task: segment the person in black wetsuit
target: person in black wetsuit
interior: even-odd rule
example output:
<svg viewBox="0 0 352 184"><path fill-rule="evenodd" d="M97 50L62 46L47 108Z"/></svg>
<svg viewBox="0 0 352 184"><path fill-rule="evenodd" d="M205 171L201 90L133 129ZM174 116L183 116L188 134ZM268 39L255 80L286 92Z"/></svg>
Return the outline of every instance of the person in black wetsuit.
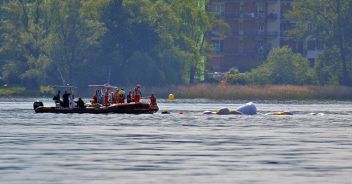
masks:
<svg viewBox="0 0 352 184"><path fill-rule="evenodd" d="M70 107L69 106L69 100L70 92L69 94L66 90L62 97L63 99L63 105L62 106L66 108Z"/></svg>
<svg viewBox="0 0 352 184"><path fill-rule="evenodd" d="M75 103L77 103L77 107L80 109L84 109L85 108L85 104L83 100L81 99L83 98L79 98L77 102Z"/></svg>
<svg viewBox="0 0 352 184"><path fill-rule="evenodd" d="M61 103L60 96L60 91L59 89L57 93L53 98L53 99L55 103Z"/></svg>
<svg viewBox="0 0 352 184"><path fill-rule="evenodd" d="M127 103L131 103L133 101L132 97L132 93L130 90L127 96Z"/></svg>

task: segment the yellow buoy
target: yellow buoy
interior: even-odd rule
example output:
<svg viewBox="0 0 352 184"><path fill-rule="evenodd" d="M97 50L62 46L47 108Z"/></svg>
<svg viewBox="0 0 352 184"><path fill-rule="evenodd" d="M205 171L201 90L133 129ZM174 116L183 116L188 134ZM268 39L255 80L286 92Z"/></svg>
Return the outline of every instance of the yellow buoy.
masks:
<svg viewBox="0 0 352 184"><path fill-rule="evenodd" d="M175 98L173 94L169 94L168 96L168 100L172 101L173 99L174 101L174 97Z"/></svg>

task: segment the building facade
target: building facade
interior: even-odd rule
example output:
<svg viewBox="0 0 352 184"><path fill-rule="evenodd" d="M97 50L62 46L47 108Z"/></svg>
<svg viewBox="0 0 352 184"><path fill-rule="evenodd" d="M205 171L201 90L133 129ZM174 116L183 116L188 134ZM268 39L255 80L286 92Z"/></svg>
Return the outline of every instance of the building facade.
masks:
<svg viewBox="0 0 352 184"><path fill-rule="evenodd" d="M317 50L308 53L307 46L308 40L304 42L298 42L289 37L288 31L294 28L295 21L287 18L286 15L292 8L292 3L297 0L209 0L208 11L212 12L224 20L230 27L230 33L225 37L219 35L216 31L212 31L208 34L208 38L214 47L214 53L208 61L208 67L209 71L227 72L231 67L236 67L242 72L247 71L263 62L272 48L281 47L286 45L290 47L294 52L298 52L308 57L313 62L317 54Z"/></svg>

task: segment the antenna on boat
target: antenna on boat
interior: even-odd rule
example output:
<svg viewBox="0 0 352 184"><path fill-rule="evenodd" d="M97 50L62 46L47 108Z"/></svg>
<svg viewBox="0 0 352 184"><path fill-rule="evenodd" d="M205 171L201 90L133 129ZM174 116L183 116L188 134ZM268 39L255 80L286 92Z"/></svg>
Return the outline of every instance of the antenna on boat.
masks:
<svg viewBox="0 0 352 184"><path fill-rule="evenodd" d="M109 68L108 75L107 85L108 84L110 84L111 74L111 68Z"/></svg>
<svg viewBox="0 0 352 184"><path fill-rule="evenodd" d="M61 78L62 82L63 85L67 85L64 83L66 83L63 77L61 70L58 68L57 68Z"/></svg>

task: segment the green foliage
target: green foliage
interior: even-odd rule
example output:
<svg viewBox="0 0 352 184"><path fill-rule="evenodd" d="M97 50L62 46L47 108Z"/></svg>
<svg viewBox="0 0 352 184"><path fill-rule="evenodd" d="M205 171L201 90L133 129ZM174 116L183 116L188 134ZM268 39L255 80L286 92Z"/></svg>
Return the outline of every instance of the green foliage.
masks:
<svg viewBox="0 0 352 184"><path fill-rule="evenodd" d="M291 49L286 46L281 48L276 48L271 51L266 62L257 68L251 71L248 75L248 80L254 83L263 84L299 84L299 85L308 83L310 81L310 75L308 69L308 61L303 57L299 54L293 53Z"/></svg>
<svg viewBox="0 0 352 184"><path fill-rule="evenodd" d="M217 20L212 16L206 12L205 6L207 2L206 0L195 0L193 1L171 1L171 9L175 12L177 19L176 27L173 28L176 29L172 32L172 36L178 48L188 53L188 55L185 59L186 63L186 70L189 71L189 82L193 84L196 79L202 79L204 74L205 58L206 53L210 50L209 44L206 43L205 33L213 28L218 27L221 31L225 26L224 22Z"/></svg>
<svg viewBox="0 0 352 184"><path fill-rule="evenodd" d="M265 63L260 66L251 70L251 71L247 73L247 81L248 83L261 84L261 85L266 84L270 84L272 80L271 79L272 69L270 65L266 63Z"/></svg>
<svg viewBox="0 0 352 184"><path fill-rule="evenodd" d="M225 75L225 79L228 83L233 84L238 84L242 85L247 84L247 80L248 80L245 74L235 73L233 74L229 74Z"/></svg>
<svg viewBox="0 0 352 184"><path fill-rule="evenodd" d="M154 83L155 79L161 78L160 77L161 73L156 66L157 66L156 61L148 55L148 53L139 52L135 52L131 57L126 60L126 64L123 75L128 77L125 78L126 82L130 83L131 84L141 83L149 85ZM145 71L150 71L147 73L143 72Z"/></svg>
<svg viewBox="0 0 352 184"><path fill-rule="evenodd" d="M0 96L6 96L17 95L24 94L24 93L26 90L26 88L22 87L1 87L0 90Z"/></svg>
<svg viewBox="0 0 352 184"><path fill-rule="evenodd" d="M206 0L188 1L144 0L139 1L131 0L74 0L70 1L42 0L25 1L21 0L5 1L0 4L1 15L0 24L0 66L2 81L14 85L22 85L33 88L48 84L71 83L81 87L91 83L106 83L108 78L108 73L111 73L111 82L121 85L135 85L132 83L139 82L154 85L185 83L196 74L202 75L202 71L191 72L193 68L204 71L206 53L208 46L204 34L216 24L216 19L205 11Z"/></svg>
<svg viewBox="0 0 352 184"><path fill-rule="evenodd" d="M55 89L53 87L47 86L40 86L40 90L39 88L41 94L55 94Z"/></svg>
<svg viewBox="0 0 352 184"><path fill-rule="evenodd" d="M338 85L339 83L339 75L341 72L342 68L340 59L339 54L339 49L335 47L329 49L327 49L319 56L317 60L317 64L315 65L316 75L319 84L324 85Z"/></svg>
<svg viewBox="0 0 352 184"><path fill-rule="evenodd" d="M290 32L291 35L300 40L309 39L314 39L320 42L324 45L324 49L323 56L320 57L320 66L316 67L318 78L320 84L339 83L345 85L352 85L352 80L349 74L352 69L352 58L350 52L352 48L352 0L302 0L294 3L294 9L290 12L289 17L297 20L296 29ZM326 54L326 53L333 53L334 59ZM328 76L323 76L324 72ZM328 61L328 56L331 60Z"/></svg>

